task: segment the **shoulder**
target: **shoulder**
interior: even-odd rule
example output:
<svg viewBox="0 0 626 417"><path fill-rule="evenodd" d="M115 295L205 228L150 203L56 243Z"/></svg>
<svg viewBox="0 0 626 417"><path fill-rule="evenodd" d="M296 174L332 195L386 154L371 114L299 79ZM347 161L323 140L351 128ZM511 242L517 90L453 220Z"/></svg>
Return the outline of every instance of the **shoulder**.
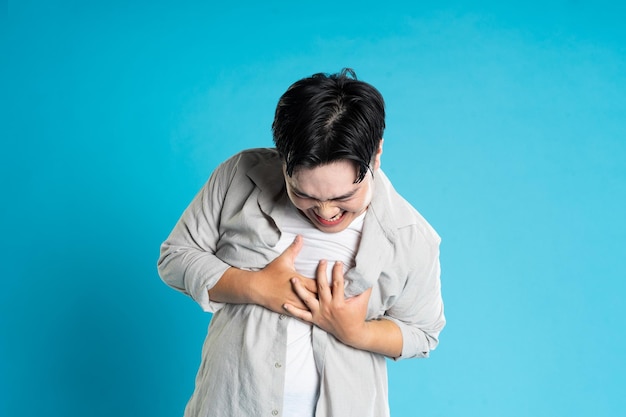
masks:
<svg viewBox="0 0 626 417"><path fill-rule="evenodd" d="M255 178L262 178L267 175L273 174L280 171L280 161L277 150L271 148L255 148L244 150L230 157L220 164L214 171L213 176L220 177L222 181L226 178L234 179L238 177L249 177L255 182Z"/></svg>
<svg viewBox="0 0 626 417"><path fill-rule="evenodd" d="M232 156L223 162L216 170L227 170L232 169L240 170L245 172L260 165L274 167L280 163L278 153L275 148L254 148L244 150Z"/></svg>
<svg viewBox="0 0 626 417"><path fill-rule="evenodd" d="M441 239L435 230L416 208L411 205L408 201L397 192L388 178L380 169L376 175L375 182L376 184L375 195L372 202L374 211L383 228L392 240L400 239L408 244L420 244L434 247L438 247Z"/></svg>
<svg viewBox="0 0 626 417"><path fill-rule="evenodd" d="M220 187L242 193L246 193L250 190L256 188L264 192L274 195L282 190L284 181L282 173L282 165L277 151L273 148L256 148L244 150L232 156L217 167L212 176L214 180Z"/></svg>

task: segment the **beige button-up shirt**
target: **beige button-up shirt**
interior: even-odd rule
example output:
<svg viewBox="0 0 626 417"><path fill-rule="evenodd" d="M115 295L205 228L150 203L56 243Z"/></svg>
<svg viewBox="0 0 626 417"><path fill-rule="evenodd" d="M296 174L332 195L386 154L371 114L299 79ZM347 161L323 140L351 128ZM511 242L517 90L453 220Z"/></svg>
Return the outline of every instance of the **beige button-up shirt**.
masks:
<svg viewBox="0 0 626 417"><path fill-rule="evenodd" d="M219 166L185 211L168 238L162 245L158 267L161 278L170 286L191 296L205 311L214 313L202 351L202 362L196 378L196 388L185 410L185 417L223 417L282 416L287 330L288 317L255 305L219 304L209 300L208 291L230 266L255 270L263 268L280 254L276 248L281 232L281 222L289 212L290 202L286 194L280 159L275 149L250 149L234 156ZM403 339L402 355L398 359L427 356L436 346L445 321L440 286L439 237L421 215L398 194L382 171L377 170L374 180L374 195L366 214L355 267L345 272L346 296L354 296L369 288L373 288L368 307L368 319L392 319L401 329ZM387 388L386 358L381 355L348 347L314 325L312 335L314 354L321 380L316 417L383 417L389 415Z"/></svg>

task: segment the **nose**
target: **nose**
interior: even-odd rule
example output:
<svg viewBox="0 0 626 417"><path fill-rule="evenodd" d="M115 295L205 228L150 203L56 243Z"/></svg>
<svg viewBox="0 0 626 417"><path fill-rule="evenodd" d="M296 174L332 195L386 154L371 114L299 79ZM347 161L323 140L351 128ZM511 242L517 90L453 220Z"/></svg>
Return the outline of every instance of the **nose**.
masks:
<svg viewBox="0 0 626 417"><path fill-rule="evenodd" d="M317 214L321 217L328 220L331 219L340 213L340 209L329 202L320 202L317 208Z"/></svg>

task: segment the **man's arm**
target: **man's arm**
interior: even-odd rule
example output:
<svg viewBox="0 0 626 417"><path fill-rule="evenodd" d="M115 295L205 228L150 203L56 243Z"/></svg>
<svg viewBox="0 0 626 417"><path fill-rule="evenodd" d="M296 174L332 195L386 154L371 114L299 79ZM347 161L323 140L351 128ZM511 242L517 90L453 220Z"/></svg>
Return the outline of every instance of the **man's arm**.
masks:
<svg viewBox="0 0 626 417"><path fill-rule="evenodd" d="M281 305L287 301L305 308L295 293L288 279L298 275L293 266L293 260L302 246L302 239L298 238L285 252L262 270L255 272L234 268L216 256L217 248L220 236L219 226L222 209L227 192L239 165L240 154L220 164L186 209L167 239L161 246L161 251L158 263L158 272L164 282L171 287L192 297L205 311L214 312L221 307L220 302L233 303L254 303L280 313L285 312ZM312 282L308 284L313 291L316 283Z"/></svg>
<svg viewBox="0 0 626 417"><path fill-rule="evenodd" d="M227 270L212 288L208 290L210 299L217 302L237 304L257 304L278 313L285 313L284 304L296 305L299 309L306 309L305 305L295 292L290 282L293 277L300 277L303 283L301 291L308 293L311 297L315 297L316 287L314 280L306 279L296 272L294 262L303 245L303 240L301 236L297 236L289 247L278 257L264 268L258 271L249 271L232 267Z"/></svg>

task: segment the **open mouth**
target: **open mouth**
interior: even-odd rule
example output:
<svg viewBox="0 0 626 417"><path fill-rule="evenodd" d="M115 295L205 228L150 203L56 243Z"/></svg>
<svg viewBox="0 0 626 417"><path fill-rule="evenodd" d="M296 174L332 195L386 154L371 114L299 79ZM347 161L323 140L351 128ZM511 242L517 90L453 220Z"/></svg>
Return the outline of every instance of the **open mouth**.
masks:
<svg viewBox="0 0 626 417"><path fill-rule="evenodd" d="M342 221L345 214L345 211L341 211L341 212L337 214L337 215L330 219L326 219L321 217L315 213L314 214L316 218L322 225L327 226L332 226L337 224L341 222Z"/></svg>

